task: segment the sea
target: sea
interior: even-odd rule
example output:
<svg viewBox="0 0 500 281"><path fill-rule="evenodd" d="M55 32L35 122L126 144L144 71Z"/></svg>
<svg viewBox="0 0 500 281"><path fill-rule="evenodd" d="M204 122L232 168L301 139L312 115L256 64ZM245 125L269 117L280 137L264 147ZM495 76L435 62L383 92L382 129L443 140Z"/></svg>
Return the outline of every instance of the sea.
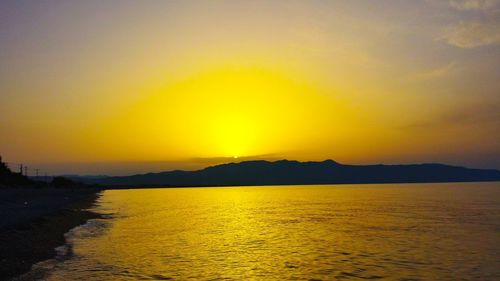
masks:
<svg viewBox="0 0 500 281"><path fill-rule="evenodd" d="M67 244L57 248L58 254L54 259L36 264L27 276L42 280L305 280L500 280L500 182L481 183L330 185L173 188L105 190L92 210L103 215L102 219L92 220L66 233Z"/></svg>

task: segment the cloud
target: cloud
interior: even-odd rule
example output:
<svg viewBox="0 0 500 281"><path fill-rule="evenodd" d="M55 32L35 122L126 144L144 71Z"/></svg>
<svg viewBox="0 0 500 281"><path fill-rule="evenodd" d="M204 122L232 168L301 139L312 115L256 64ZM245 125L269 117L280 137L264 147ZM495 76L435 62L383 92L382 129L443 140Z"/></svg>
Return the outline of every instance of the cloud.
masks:
<svg viewBox="0 0 500 281"><path fill-rule="evenodd" d="M495 99L493 100L487 100L479 102L471 102L452 108L445 110L432 118L433 119L422 120L405 125L400 127L400 129L421 129L425 130L430 129L441 129L445 127L460 127L474 125L478 125L490 128L491 127L498 127L500 124L500 100ZM497 134L498 130L493 133Z"/></svg>
<svg viewBox="0 0 500 281"><path fill-rule="evenodd" d="M450 63L440 66L436 68L414 74L411 78L418 81L425 80L430 80L435 79L442 78L453 73L457 71L457 64L454 62L450 62Z"/></svg>
<svg viewBox="0 0 500 281"><path fill-rule="evenodd" d="M213 165L225 163L236 162L246 161L261 160L277 160L282 159L276 154L264 154L260 155L257 155L237 157L199 157L190 159L190 161L196 163L204 165Z"/></svg>
<svg viewBox="0 0 500 281"><path fill-rule="evenodd" d="M449 2L450 6L458 10L470 11L471 10L485 10L493 8L497 6L500 2L500 0L450 0Z"/></svg>
<svg viewBox="0 0 500 281"><path fill-rule="evenodd" d="M495 45L500 43L500 0L449 0L448 2L444 2L448 9L454 10L453 14L455 18L462 19L453 23L442 29L441 36L437 39L444 41L452 46L465 49L469 49L489 45ZM435 5L444 3L443 2L432 0L426 0Z"/></svg>
<svg viewBox="0 0 500 281"><path fill-rule="evenodd" d="M487 45L500 44L500 21L482 22L462 22L446 28L442 37L447 43L456 47L468 49Z"/></svg>

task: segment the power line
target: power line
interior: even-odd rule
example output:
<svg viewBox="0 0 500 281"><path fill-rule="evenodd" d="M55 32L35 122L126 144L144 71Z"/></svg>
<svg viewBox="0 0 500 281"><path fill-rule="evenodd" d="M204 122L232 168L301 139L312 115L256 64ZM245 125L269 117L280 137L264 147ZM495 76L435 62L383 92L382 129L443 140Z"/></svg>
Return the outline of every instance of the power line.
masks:
<svg viewBox="0 0 500 281"><path fill-rule="evenodd" d="M44 182L49 182L49 178L52 177L45 169L42 169L35 167L30 168L26 165L22 163L12 162L3 162L1 156L0 157L0 162L4 164L10 170L11 170L14 174L17 166L18 172L16 173L23 175L27 177L29 177L29 172L30 170L34 171L34 173L33 177L36 177L37 180L46 181ZM39 175L44 175L42 179L42 176Z"/></svg>

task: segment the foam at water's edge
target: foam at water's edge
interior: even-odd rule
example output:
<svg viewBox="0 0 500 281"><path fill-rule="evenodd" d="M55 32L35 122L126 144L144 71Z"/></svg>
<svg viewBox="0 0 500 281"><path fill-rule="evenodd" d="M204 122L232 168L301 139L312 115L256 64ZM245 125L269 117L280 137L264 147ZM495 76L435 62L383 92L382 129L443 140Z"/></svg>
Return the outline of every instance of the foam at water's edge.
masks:
<svg viewBox="0 0 500 281"><path fill-rule="evenodd" d="M74 227L64 234L65 240L65 244L55 248L56 255L54 258L39 262L33 265L30 271L26 273L11 279L11 281L22 281L41 280L47 278L54 269L61 263L72 258L74 256L73 247L75 238L88 238L100 235L108 227L108 223L102 219L90 219L85 224Z"/></svg>

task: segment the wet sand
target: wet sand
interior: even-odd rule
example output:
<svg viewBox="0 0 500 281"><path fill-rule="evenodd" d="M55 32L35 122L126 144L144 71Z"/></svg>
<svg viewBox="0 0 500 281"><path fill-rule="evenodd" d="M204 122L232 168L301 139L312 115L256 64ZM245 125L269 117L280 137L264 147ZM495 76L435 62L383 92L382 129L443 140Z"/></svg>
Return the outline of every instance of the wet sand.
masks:
<svg viewBox="0 0 500 281"><path fill-rule="evenodd" d="M90 188L81 188L77 189L0 189L0 280L8 280L13 277L29 271L32 264L55 257L55 248L65 243L64 234L72 228L85 223L88 219L100 217L99 215L88 210L98 197L99 190Z"/></svg>

